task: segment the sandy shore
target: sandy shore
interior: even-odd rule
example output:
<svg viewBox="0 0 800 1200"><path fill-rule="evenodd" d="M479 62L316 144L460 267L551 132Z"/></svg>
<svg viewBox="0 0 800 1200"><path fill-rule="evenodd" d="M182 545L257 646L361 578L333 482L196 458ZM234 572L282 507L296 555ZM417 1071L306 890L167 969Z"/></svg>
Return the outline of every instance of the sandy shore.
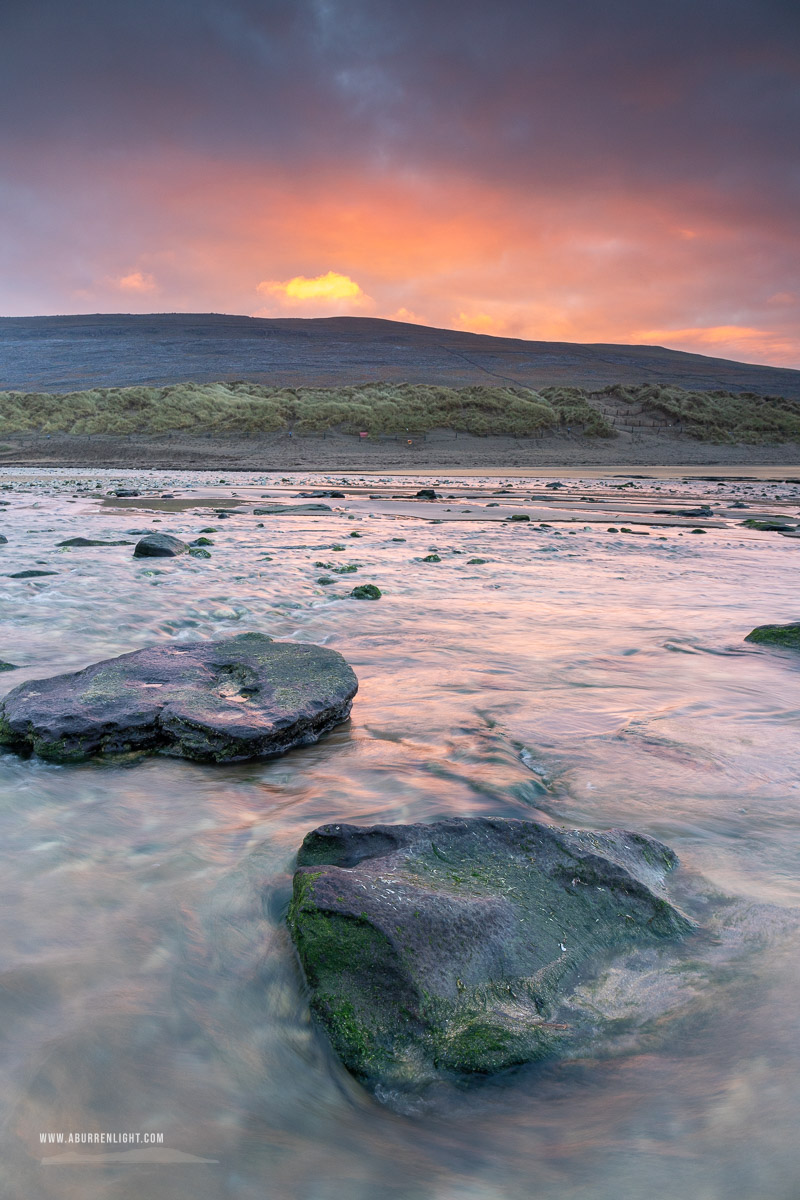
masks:
<svg viewBox="0 0 800 1200"><path fill-rule="evenodd" d="M499 474L575 470L625 468L648 470L659 468L710 474L736 468L751 474L758 468L793 471L800 466L800 445L793 443L763 446L710 444L684 437L644 431L603 440L555 435L536 439L480 438L437 430L423 438L373 441L340 434L302 438L279 434L224 438L181 434L132 437L45 435L6 438L0 448L0 465L21 467L142 468L162 469L350 472Z"/></svg>

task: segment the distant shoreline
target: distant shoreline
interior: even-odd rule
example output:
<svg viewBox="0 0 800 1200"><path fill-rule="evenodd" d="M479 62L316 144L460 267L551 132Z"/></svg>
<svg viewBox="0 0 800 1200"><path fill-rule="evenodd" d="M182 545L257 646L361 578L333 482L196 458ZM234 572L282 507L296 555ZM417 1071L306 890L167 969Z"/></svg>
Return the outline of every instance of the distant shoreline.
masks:
<svg viewBox="0 0 800 1200"><path fill-rule="evenodd" d="M198 470L391 474L522 474L570 471L589 473L617 470L700 473L746 472L756 470L800 475L800 445L793 442L766 445L716 444L650 431L604 439L556 434L538 438L478 437L438 430L409 444L401 440L368 440L337 433L325 436L289 437L286 433L212 438L182 434L115 436L26 435L3 438L0 448L0 466L29 468Z"/></svg>

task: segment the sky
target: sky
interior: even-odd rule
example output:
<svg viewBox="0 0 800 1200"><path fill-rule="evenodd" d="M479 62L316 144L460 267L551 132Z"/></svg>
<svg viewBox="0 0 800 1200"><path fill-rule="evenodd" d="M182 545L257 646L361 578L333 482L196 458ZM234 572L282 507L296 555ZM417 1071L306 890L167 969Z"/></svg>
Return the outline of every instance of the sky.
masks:
<svg viewBox="0 0 800 1200"><path fill-rule="evenodd" d="M800 368L800 5L792 0L3 0L0 11L0 316L92 312L221 312L268 316L372 316L530 339L658 344L705 354Z"/></svg>

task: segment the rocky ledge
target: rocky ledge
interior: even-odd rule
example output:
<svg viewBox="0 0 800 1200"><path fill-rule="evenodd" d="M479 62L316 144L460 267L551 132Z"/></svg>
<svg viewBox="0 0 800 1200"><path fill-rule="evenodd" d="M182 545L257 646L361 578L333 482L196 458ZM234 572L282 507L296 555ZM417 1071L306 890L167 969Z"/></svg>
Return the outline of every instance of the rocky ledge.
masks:
<svg viewBox="0 0 800 1200"><path fill-rule="evenodd" d="M142 751L159 752L200 761L231 762L280 754L296 746L311 743L348 716L359 681L339 653L316 645L276 642L264 634L248 633L216 641L161 645L97 663L77 672L24 683L11 691L0 706L0 743L58 762L77 761L93 756Z"/></svg>
<svg viewBox="0 0 800 1200"><path fill-rule="evenodd" d="M324 825L307 835L300 850L288 922L311 993L311 1006L343 1063L353 1075L377 1093L419 1091L440 1079L467 1081L571 1050L572 1030L556 1018L558 1005L576 983L607 964L614 954L685 935L695 926L665 895L664 878L678 861L670 849L649 837L629 832L567 832L533 822L476 818L402 826Z"/></svg>

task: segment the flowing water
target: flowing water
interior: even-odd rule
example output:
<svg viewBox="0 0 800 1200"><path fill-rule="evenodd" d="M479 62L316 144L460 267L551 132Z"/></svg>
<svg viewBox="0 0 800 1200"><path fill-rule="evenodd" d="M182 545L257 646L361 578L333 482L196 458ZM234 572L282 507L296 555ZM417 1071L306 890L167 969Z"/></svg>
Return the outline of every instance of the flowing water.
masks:
<svg viewBox="0 0 800 1200"><path fill-rule="evenodd" d="M535 513L534 522L491 521L511 502L497 479L443 484L457 498L430 509L386 498L426 482L349 480L329 512L254 516L253 499L296 496L298 485L330 486L330 479L241 477L221 484L215 476L56 472L6 475L0 653L20 668L2 675L3 689L160 641L205 639L247 630L335 647L361 680L351 719L312 746L260 763L210 767L162 757L64 766L0 754L0 866L3 1195L16 1200L557 1200L689 1195L695 1200L795 1200L800 1190L799 938L792 918L800 900L800 786L797 743L800 679L797 658L742 642L754 625L798 619L798 540L745 529L737 522L756 511L798 513L797 483L640 482L623 492L617 479L570 484L559 497L593 497L594 512L547 521L541 483L514 481L516 510ZM646 1046L531 1069L478 1088L453 1109L401 1113L380 1105L342 1071L312 1021L284 922L296 849L306 832L322 822L427 822L453 814L521 817L599 829L622 826L651 834L675 848L687 874L744 904L742 948L725 981ZM211 559L134 560L130 546L58 550L69 536L127 538L151 528L190 538L213 525ZM610 532L644 502L747 501L751 513L722 509L701 537L684 526L631 525L649 537ZM191 504L147 508L104 506L98 497L119 484L176 491ZM69 1144L69 1132L164 1133L162 1146ZM382 589L377 603L348 598L351 586L370 581ZM318 562L359 567L321 586ZM207 506L232 508L233 493L248 504L220 519ZM27 568L56 574L10 579Z"/></svg>

